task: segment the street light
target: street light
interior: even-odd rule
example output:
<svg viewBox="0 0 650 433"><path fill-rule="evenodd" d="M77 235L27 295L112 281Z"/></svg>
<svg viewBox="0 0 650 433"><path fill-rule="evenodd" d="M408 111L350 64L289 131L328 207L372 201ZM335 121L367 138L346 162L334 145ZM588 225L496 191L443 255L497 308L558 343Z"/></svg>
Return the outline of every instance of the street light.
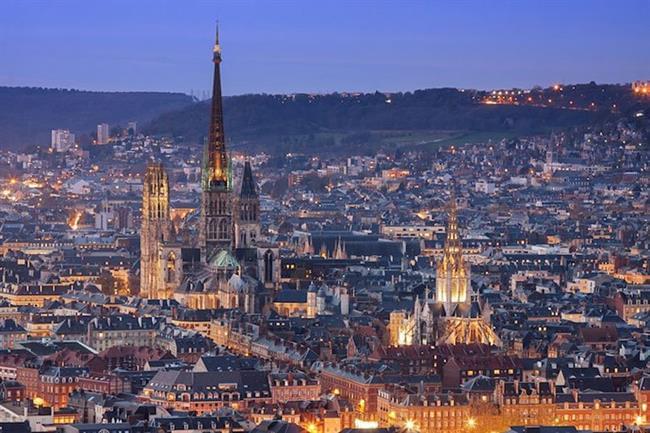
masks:
<svg viewBox="0 0 650 433"><path fill-rule="evenodd" d="M475 428L477 423L475 418L469 417L471 418L468 418L466 423L468 429L473 429Z"/></svg>
<svg viewBox="0 0 650 433"><path fill-rule="evenodd" d="M407 431L412 431L416 430L416 425L414 420L406 420L404 425Z"/></svg>

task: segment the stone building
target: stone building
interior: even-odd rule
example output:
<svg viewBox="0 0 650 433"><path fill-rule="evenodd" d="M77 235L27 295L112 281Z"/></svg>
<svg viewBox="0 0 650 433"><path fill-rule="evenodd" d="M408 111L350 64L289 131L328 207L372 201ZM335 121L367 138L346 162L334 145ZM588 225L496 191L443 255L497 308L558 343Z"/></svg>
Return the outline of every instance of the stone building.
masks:
<svg viewBox="0 0 650 433"><path fill-rule="evenodd" d="M180 247L173 243L173 228L170 213L169 181L168 176L162 164L150 162L147 167L144 179L143 189L142 222L140 238L141 248L140 275L140 292L143 297L155 299L169 299L174 288L179 285L182 277L182 263Z"/></svg>
<svg viewBox="0 0 650 433"><path fill-rule="evenodd" d="M489 323L489 319L481 307L477 296L472 291L470 266L463 256L458 226L455 195L451 195L446 240L442 259L438 262L436 272L436 286L435 299L431 299L427 290L422 301L416 298L412 312L396 311L391 313L389 321L389 344L393 346L420 344L469 344L476 343L500 346L501 342Z"/></svg>

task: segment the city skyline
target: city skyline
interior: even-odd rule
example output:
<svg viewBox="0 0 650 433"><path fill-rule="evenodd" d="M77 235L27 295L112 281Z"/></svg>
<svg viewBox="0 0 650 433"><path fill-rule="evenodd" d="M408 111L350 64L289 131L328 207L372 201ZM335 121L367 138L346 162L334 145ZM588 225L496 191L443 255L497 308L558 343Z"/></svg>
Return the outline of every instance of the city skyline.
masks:
<svg viewBox="0 0 650 433"><path fill-rule="evenodd" d="M502 2L409 2L404 5L391 2L312 2L304 9L295 2L128 2L116 1L90 5L75 0L55 2L5 1L0 19L0 45L5 53L0 60L0 85L49 87L109 91L173 91L201 95L209 91L210 77L202 66L209 46L204 39L218 19L226 37L221 41L230 67L224 74L224 94L269 93L325 93L337 91L407 91L421 88L450 87L486 89L583 82L622 83L645 79L650 66L650 59L639 52L638 44L650 37L650 31L643 21L650 11L650 2L631 1L619 8L602 1Z"/></svg>
<svg viewBox="0 0 650 433"><path fill-rule="evenodd" d="M278 27L250 28L227 16L228 26L201 29L212 13L190 24L178 15L188 39L175 38L177 27L150 33L147 25L125 27L142 13L139 1L133 9L96 10L95 37L65 47L57 41L80 33L55 30L50 41L33 55L43 59L34 75L56 80L67 69L71 80L92 79L103 85L184 82L193 72L164 75L195 55L182 47L194 46L212 85L208 102L177 93L98 93L57 89L0 87L0 433L650 433L650 80L623 84L555 84L545 88L477 90L441 88L404 93L252 95L224 98L224 86L260 88L273 85L340 85L356 78L341 60L356 53L352 44L339 54L340 42L351 37L343 19L339 29L306 28L311 19L272 24L287 25L287 44L263 37ZM393 32L374 23L357 28L358 42L370 51L353 65L374 66L375 78L419 86L417 61L392 42L417 28ZM605 30L587 35L604 53L593 61L602 66L644 64L621 46L611 55ZM296 55L295 43L311 48L318 33L339 35L320 58ZM153 40L163 49L135 57L125 52ZM87 58L77 50L101 40L85 70L75 70ZM495 73L526 63L513 51ZM24 67L14 57L22 45L12 43L6 60L16 71ZM472 21L455 18L436 30L469 28ZM159 2L151 17L170 14L177 3ZM394 3L353 3L378 7L363 15L377 17ZM489 80L484 67L468 67L468 78ZM560 55L549 64L591 66L583 57L564 62ZM494 41L475 32L463 40L477 46ZM300 66L327 66L316 76L286 60L300 58ZM261 66L238 76L251 52ZM532 56L539 53L524 37L512 41ZM408 47L425 59L432 56L415 38ZM46 9L73 2L30 2ZM279 2L269 21L293 4ZM240 10L241 3L223 3L225 10ZM108 47L123 47L121 62ZM387 37L369 43L380 28ZM379 45L384 61L372 63ZM215 3L189 3L197 10ZM470 65L483 57L461 57ZM502 15L492 27L510 22ZM338 3L339 18L348 9Z"/></svg>

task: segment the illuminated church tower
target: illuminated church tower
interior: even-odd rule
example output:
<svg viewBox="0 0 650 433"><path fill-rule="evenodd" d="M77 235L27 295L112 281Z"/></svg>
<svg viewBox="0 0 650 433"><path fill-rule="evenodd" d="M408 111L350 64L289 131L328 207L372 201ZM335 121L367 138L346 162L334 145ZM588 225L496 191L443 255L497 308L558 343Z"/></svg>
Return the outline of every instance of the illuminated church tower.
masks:
<svg viewBox="0 0 650 433"><path fill-rule="evenodd" d="M452 193L450 201L446 241L442 261L438 263L436 274L436 300L444 305L445 310L448 315L453 314L456 309L465 307L470 301L469 297L470 285L470 268L463 258L461 242L458 230L457 212L455 195Z"/></svg>
<svg viewBox="0 0 650 433"><path fill-rule="evenodd" d="M160 277L161 262L160 251L162 244L171 240L172 232L172 223L170 217L169 182L167 174L162 164L152 162L148 164L144 178L143 189L142 218L140 238L141 248L140 292L142 297L153 298L159 298L159 293L164 292L164 282Z"/></svg>
<svg viewBox="0 0 650 433"><path fill-rule="evenodd" d="M441 316L438 328L442 330L437 341L438 344L467 344L476 343L501 346L501 342L489 323L489 317L484 317L478 298L472 291L470 276L470 265L463 257L461 241L458 230L456 199L452 191L450 202L446 241L443 256L437 267L436 276L436 300L438 304L443 306L445 314Z"/></svg>
<svg viewBox="0 0 650 433"><path fill-rule="evenodd" d="M231 250L233 234L232 213L232 183L229 159L226 152L223 118L221 84L220 75L221 52L217 30L216 40L213 52L214 72L210 128L204 156L204 163L202 173L202 193L199 242L203 262L208 261L218 250Z"/></svg>

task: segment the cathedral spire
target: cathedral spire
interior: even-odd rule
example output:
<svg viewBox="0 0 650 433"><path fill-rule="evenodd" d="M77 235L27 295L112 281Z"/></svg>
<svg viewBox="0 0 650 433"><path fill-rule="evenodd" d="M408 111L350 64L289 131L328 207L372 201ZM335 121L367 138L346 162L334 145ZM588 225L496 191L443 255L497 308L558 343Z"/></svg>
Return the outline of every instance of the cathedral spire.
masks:
<svg viewBox="0 0 650 433"><path fill-rule="evenodd" d="M215 39L215 48L219 47L219 23L217 20L216 24Z"/></svg>
<svg viewBox="0 0 650 433"><path fill-rule="evenodd" d="M213 54L214 72L210 122L208 137L205 148L202 175L202 193L199 237L202 259L206 262L220 250L231 250L234 232L232 214L233 210L231 173L229 159L226 150L223 122L222 98L220 73L221 55L221 49L217 30Z"/></svg>
<svg viewBox="0 0 650 433"><path fill-rule="evenodd" d="M222 93L221 88L220 65L222 59L219 38L218 23L213 51L214 74L211 107L211 113L210 126L207 145L204 179L203 190L211 190L216 189L225 190L230 188L228 159L225 144L225 137L223 125Z"/></svg>

